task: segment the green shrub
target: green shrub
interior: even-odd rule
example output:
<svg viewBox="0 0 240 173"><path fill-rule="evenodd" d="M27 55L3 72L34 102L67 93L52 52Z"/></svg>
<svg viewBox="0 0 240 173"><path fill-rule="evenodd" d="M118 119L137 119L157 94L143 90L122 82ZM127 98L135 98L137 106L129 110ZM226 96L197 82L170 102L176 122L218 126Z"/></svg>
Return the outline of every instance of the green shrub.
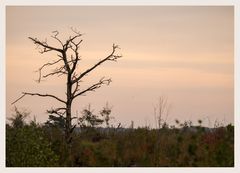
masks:
<svg viewBox="0 0 240 173"><path fill-rule="evenodd" d="M15 128L8 126L7 125L6 138L6 166L9 167L38 167L59 166L58 161L59 157L53 152L51 148L51 144L44 136L42 129L31 125L31 126L26 125L20 128Z"/></svg>

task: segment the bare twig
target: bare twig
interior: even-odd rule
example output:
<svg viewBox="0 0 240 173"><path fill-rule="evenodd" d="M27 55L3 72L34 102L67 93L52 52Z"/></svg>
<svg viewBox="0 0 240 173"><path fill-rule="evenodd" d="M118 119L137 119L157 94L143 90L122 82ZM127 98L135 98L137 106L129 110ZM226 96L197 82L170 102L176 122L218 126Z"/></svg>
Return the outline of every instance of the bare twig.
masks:
<svg viewBox="0 0 240 173"><path fill-rule="evenodd" d="M56 34L51 36L51 37L57 40L62 46L63 48L63 44L61 40L57 37L59 33L58 31L54 31L51 33L55 33Z"/></svg>

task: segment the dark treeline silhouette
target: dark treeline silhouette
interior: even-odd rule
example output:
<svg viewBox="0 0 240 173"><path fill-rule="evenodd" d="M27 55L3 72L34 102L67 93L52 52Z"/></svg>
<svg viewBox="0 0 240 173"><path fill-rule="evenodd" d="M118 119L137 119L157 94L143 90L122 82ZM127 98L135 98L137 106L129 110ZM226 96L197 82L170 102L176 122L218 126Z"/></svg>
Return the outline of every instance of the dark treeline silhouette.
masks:
<svg viewBox="0 0 240 173"><path fill-rule="evenodd" d="M192 126L191 123L180 123L177 119L176 125L171 127L167 124L158 129L150 129L149 127L127 128L112 125L109 120L111 109L106 105L98 115L93 113L89 105L83 110L77 126L72 133L73 140L71 144L71 150L69 155L68 147L65 141L64 125L62 117L57 118L50 115L48 120L42 124L37 123L36 120L26 123L25 119L29 113L19 111L16 107L14 115L6 126L6 167L54 167L56 166L61 167L131 167L129 166L146 167L234 167L234 127L230 124L226 126L219 126L212 128L203 127L200 121L198 126Z"/></svg>

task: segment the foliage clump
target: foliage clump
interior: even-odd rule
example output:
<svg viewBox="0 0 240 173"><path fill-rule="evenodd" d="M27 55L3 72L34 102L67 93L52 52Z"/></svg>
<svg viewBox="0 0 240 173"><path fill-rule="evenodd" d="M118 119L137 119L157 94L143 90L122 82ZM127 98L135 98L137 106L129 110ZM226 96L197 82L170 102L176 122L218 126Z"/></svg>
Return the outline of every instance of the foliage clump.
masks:
<svg viewBox="0 0 240 173"><path fill-rule="evenodd" d="M45 136L43 128L37 124L33 120L30 124L26 124L24 119L28 114L20 113L16 108L16 114L11 120L13 125L7 125L6 128L6 166L23 167L34 167L53 166L57 166L59 157L56 153L55 154L51 148L52 144L50 140L49 142Z"/></svg>

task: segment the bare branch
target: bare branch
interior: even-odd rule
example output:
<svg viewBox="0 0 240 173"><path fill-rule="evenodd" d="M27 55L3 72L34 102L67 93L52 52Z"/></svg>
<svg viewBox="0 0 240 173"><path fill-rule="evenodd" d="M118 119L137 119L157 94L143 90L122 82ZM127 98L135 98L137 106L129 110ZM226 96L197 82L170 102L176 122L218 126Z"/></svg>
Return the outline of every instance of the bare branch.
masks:
<svg viewBox="0 0 240 173"><path fill-rule="evenodd" d="M75 30L71 27L71 29L76 35L72 37L70 36L69 38L64 45L64 49L65 51L69 48L71 48L71 45L68 45L71 43L77 38L81 37L83 35L81 33ZM81 40L79 44L82 42Z"/></svg>
<svg viewBox="0 0 240 173"><path fill-rule="evenodd" d="M52 37L56 37L60 34L59 33L56 29L56 31L53 31L51 32L56 34Z"/></svg>
<svg viewBox="0 0 240 173"><path fill-rule="evenodd" d="M66 50L63 50L62 55L65 67L65 68L68 74L69 72L70 74L71 68L70 70L69 63L67 57Z"/></svg>
<svg viewBox="0 0 240 173"><path fill-rule="evenodd" d="M55 33L55 35L51 36L53 38L57 40L62 46L63 47L64 46L61 40L57 37L59 33L58 31L54 31L51 33Z"/></svg>
<svg viewBox="0 0 240 173"><path fill-rule="evenodd" d="M89 91L94 91L99 88L103 85L106 84L104 85L108 85L113 81L110 79L104 79L104 77L100 79L99 82L98 82L94 84L88 88L80 92L73 96L73 98L75 98L79 96L84 94L85 93Z"/></svg>
<svg viewBox="0 0 240 173"><path fill-rule="evenodd" d="M80 80L75 83L75 87L72 93L72 95L73 97L76 93L77 92L79 91L80 83L81 82L83 81ZM72 80L76 79L77 75L77 74L75 71L72 76L72 79L70 80ZM74 85L73 83L72 87Z"/></svg>
<svg viewBox="0 0 240 173"><path fill-rule="evenodd" d="M53 95L49 94L44 94L34 93L22 92L22 96L17 99L17 100L12 103L13 104L14 104L25 96L27 95L34 96L46 97L50 97L55 99L58 100L58 101L63 103L66 104L66 102L59 98Z"/></svg>
<svg viewBox="0 0 240 173"><path fill-rule="evenodd" d="M70 28L74 33L78 35L79 34L81 33L75 28L71 27Z"/></svg>
<svg viewBox="0 0 240 173"><path fill-rule="evenodd" d="M78 43L74 43L72 40L71 42L75 47L75 48L74 50L71 46L71 48L75 54L75 58L73 62L73 67L72 65L71 73L73 73L76 68L78 61L80 60L78 52L79 46L79 45L82 41L81 39ZM72 56L71 57L72 59Z"/></svg>
<svg viewBox="0 0 240 173"><path fill-rule="evenodd" d="M110 55L105 58L102 60L101 60L96 64L79 75L76 79L71 82L74 83L81 79L82 78L97 67L106 61L118 61L116 60L120 58L123 56L118 55L114 55L115 52L117 48L119 48L117 45L113 44L113 49Z"/></svg>
<svg viewBox="0 0 240 173"><path fill-rule="evenodd" d="M83 40L80 40L80 41L76 43L72 40L70 42L77 48L78 48L80 44L81 44Z"/></svg>
<svg viewBox="0 0 240 173"><path fill-rule="evenodd" d="M66 68L64 64L63 66L60 67L55 69L50 73L47 74L42 77L44 78L48 78L46 77L52 76L58 74L58 76L60 76L64 74L68 74L65 68Z"/></svg>
<svg viewBox="0 0 240 173"><path fill-rule="evenodd" d="M19 101L21 99L26 95L24 93L23 95L13 102L10 104L12 105Z"/></svg>
<svg viewBox="0 0 240 173"><path fill-rule="evenodd" d="M76 93L77 92L79 91L80 84L79 86L80 81L77 81L77 83L75 83L75 88L72 94L73 97Z"/></svg>
<svg viewBox="0 0 240 173"><path fill-rule="evenodd" d="M46 77L52 76L58 74L58 76L60 76L64 74L67 74L67 72L62 70L58 70L60 71L55 71L47 74L42 77L44 78L48 78Z"/></svg>
<svg viewBox="0 0 240 173"><path fill-rule="evenodd" d="M40 41L36 38L28 37L29 39L33 41L33 43L37 45L38 46L39 46L43 47L43 51L39 52L42 53L43 53L54 50L54 51L61 52L62 54L62 50L48 45L46 41L45 42L41 41L43 42Z"/></svg>
<svg viewBox="0 0 240 173"><path fill-rule="evenodd" d="M38 83L40 83L42 75L40 74L42 74L42 70L44 67L54 65L61 61L63 59L58 59L58 60L50 63L50 62L47 63L42 65L38 70L39 74L39 78L38 81L37 79Z"/></svg>

